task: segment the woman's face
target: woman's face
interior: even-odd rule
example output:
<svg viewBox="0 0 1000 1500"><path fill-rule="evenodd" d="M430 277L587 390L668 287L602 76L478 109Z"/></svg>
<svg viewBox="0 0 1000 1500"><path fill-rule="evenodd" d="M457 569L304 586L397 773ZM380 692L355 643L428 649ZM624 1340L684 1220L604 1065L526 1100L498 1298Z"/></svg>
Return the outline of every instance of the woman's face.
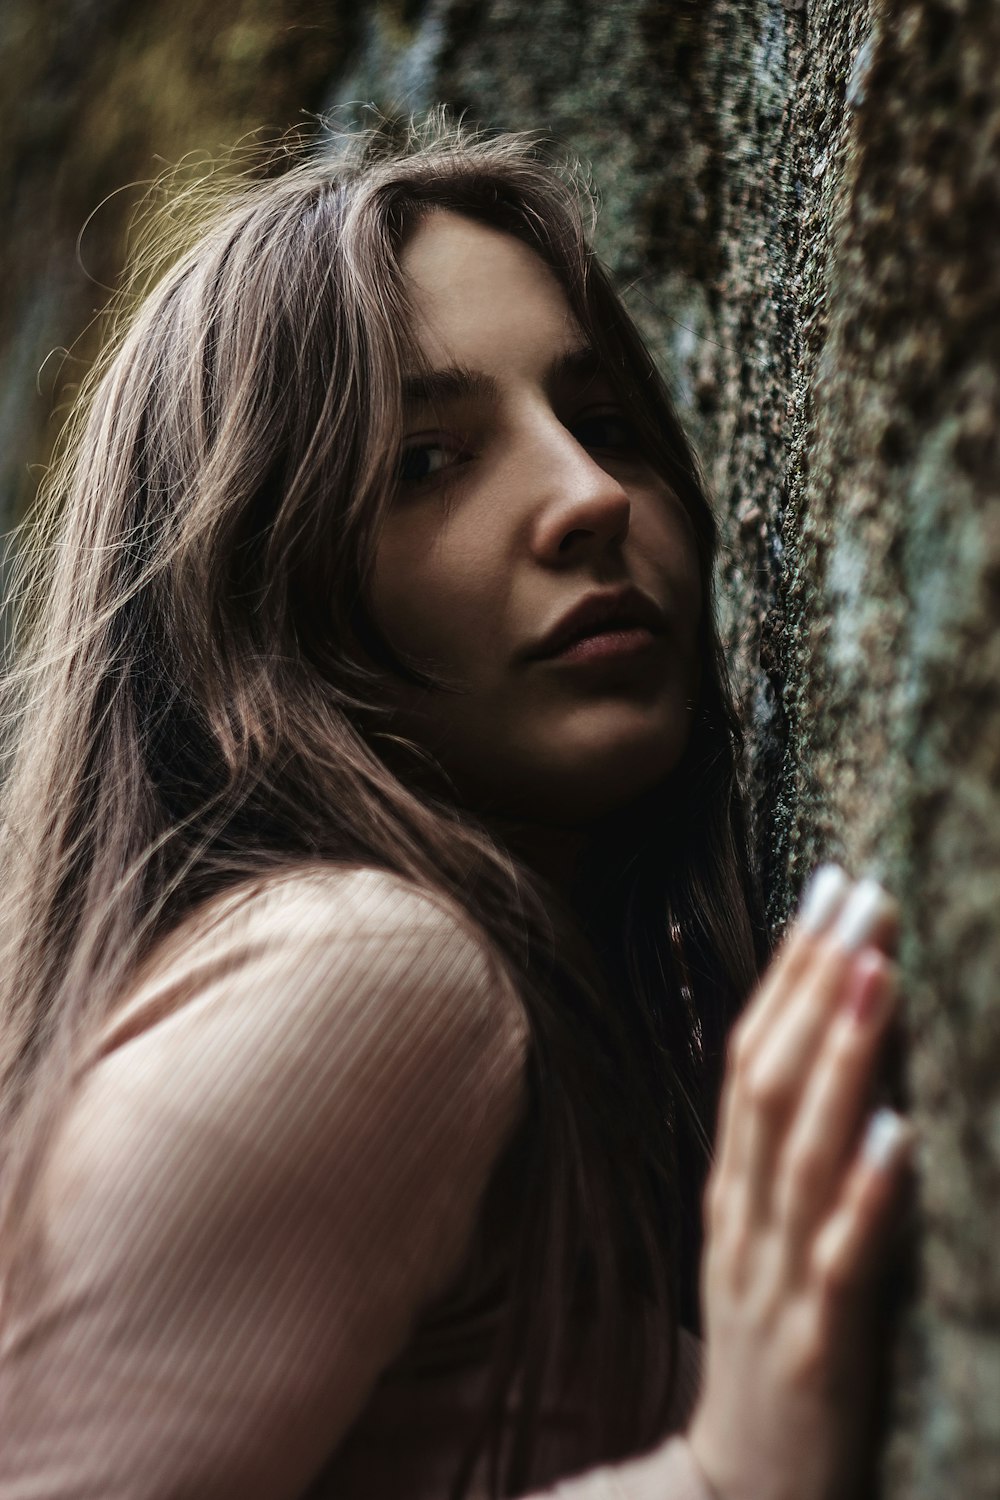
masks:
<svg viewBox="0 0 1000 1500"><path fill-rule="evenodd" d="M398 493L379 540L371 597L372 614L391 649L448 687L389 683L398 730L432 752L451 774L463 799L478 809L550 824L578 826L622 806L660 781L678 761L689 734L698 679L697 626L702 601L693 531L681 503L635 448L627 414L609 378L597 368L555 276L529 248L507 234L445 211L435 211L417 226L402 255L416 340L427 367L406 382L405 432Z"/></svg>

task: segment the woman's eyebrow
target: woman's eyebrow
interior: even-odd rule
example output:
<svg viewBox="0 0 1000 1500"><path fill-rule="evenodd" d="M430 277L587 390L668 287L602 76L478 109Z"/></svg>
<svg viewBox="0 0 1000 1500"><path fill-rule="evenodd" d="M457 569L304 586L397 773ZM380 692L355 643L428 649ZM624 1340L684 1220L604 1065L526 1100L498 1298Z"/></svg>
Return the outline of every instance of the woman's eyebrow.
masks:
<svg viewBox="0 0 1000 1500"><path fill-rule="evenodd" d="M604 364L597 350L589 345L582 345L568 351L555 361L548 374L548 383L554 385L567 379L572 379L579 382L587 382L598 377L604 373Z"/></svg>
<svg viewBox="0 0 1000 1500"><path fill-rule="evenodd" d="M496 378L482 371L465 366L450 366L406 375L402 382L402 399L405 408L445 403L450 400L475 398L494 401L499 400L499 386ZM546 374L545 385L550 389L566 379L581 381L592 379L601 373L602 362L596 350L586 344L561 354L553 361Z"/></svg>
<svg viewBox="0 0 1000 1500"><path fill-rule="evenodd" d="M445 368L405 376L402 383L403 404L407 408L444 402L461 398L477 397L481 399L498 400L499 388L495 378L480 371L461 366L450 366Z"/></svg>

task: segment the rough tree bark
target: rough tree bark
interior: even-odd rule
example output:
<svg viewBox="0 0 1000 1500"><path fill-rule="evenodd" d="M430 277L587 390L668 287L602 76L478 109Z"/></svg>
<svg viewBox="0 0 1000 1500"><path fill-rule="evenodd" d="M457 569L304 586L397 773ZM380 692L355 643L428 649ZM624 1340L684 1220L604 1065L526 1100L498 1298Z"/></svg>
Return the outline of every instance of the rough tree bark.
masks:
<svg viewBox="0 0 1000 1500"><path fill-rule="evenodd" d="M623 280L703 457L725 538L720 573L723 623L749 725L758 846L776 926L817 858L832 855L882 876L902 896L907 1017L902 1078L920 1134L920 1288L905 1314L882 1487L886 1500L996 1500L1000 1481L1000 1000L1000 311L1000 7L991 0L405 0L354 10L307 0L150 3L139 11L108 0L88 6L86 36L69 31L80 10L68 0L16 1L4 18L6 71L32 83L16 113L3 87L10 141L5 279L14 294L3 336L0 424L8 516L23 503L25 463L45 450L44 403L33 396L34 372L50 346L74 339L94 298L71 258L74 235L102 196L194 146L212 151L250 127L283 127L303 109L365 101L417 111L444 98L489 125L542 127L590 160L603 195L602 252ZM107 281L118 259L123 213L107 209L83 256Z"/></svg>

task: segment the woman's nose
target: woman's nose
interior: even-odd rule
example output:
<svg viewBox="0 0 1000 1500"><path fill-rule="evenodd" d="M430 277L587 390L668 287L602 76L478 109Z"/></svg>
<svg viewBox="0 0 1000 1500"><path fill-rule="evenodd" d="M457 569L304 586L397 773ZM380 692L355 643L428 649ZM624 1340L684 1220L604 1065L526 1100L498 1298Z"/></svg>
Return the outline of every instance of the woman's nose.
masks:
<svg viewBox="0 0 1000 1500"><path fill-rule="evenodd" d="M544 476L533 526L533 546L536 556L548 565L561 565L577 560L588 552L602 553L620 546L628 534L631 516L631 503L625 489L564 427L557 436L545 444L545 454L538 456L542 465L537 471Z"/></svg>

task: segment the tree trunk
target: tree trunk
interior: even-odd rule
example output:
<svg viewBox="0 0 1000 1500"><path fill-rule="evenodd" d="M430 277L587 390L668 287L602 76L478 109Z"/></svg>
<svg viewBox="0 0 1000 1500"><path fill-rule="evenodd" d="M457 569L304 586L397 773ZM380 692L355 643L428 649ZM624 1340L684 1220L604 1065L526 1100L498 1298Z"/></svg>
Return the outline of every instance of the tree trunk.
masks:
<svg viewBox="0 0 1000 1500"><path fill-rule="evenodd" d="M16 4L11 16L45 13L60 32L25 46L21 75L42 80L12 126L16 190L7 214L6 279L17 292L5 337L0 432L10 515L24 493L24 464L46 446L31 382L47 346L75 338L94 297L71 260L73 237L100 198L192 146L214 151L252 125L284 126L304 108L366 100L414 111L445 99L491 126L540 127L589 159L604 199L599 243L662 364L703 459L725 537L719 577L723 625L749 724L757 842L775 928L815 862L827 856L881 876L902 899L906 1022L899 1077L920 1132L920 1289L905 1308L881 1487L886 1500L995 1500L1000 1488L1000 1014L1000 302L1000 9L995 0L446 0L369 6L349 25L346 10L306 0L199 7L190 0L131 7L101 0L83 40L65 31L70 4ZM123 212L106 206L82 256L107 281L119 258Z"/></svg>

